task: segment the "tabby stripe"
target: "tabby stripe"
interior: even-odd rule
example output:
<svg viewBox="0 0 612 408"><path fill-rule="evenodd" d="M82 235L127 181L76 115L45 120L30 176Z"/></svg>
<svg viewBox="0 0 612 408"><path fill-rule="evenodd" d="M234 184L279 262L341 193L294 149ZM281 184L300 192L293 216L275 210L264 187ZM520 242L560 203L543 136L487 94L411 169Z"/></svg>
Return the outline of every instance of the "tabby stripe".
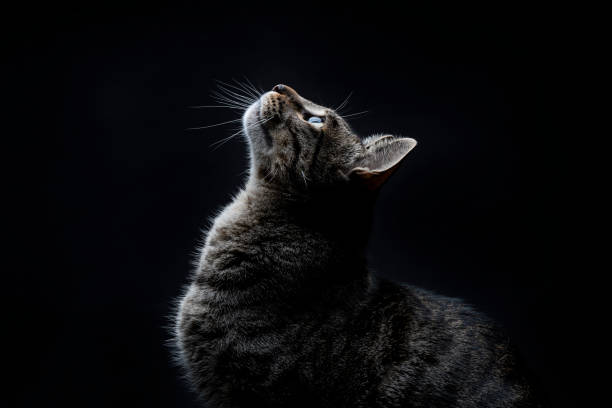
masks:
<svg viewBox="0 0 612 408"><path fill-rule="evenodd" d="M312 159L309 165L307 172L309 176L311 175L313 166L315 165L318 157L319 152L321 148L324 136L323 132L321 132L318 136L317 145L316 143L315 149L313 153Z"/></svg>
<svg viewBox="0 0 612 408"><path fill-rule="evenodd" d="M294 170L296 170L299 162L299 160L301 153L301 146L299 143L296 133L292 130L290 126L286 126L289 132L292 137L294 152L295 154L291 167Z"/></svg>

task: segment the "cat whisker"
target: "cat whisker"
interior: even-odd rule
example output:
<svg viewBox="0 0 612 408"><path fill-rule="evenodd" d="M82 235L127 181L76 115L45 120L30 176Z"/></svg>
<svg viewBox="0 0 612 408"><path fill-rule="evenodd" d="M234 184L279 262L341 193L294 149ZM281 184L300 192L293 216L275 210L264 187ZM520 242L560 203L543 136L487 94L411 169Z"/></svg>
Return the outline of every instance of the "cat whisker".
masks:
<svg viewBox="0 0 612 408"><path fill-rule="evenodd" d="M253 94L251 91L243 89L243 88L235 86L236 85L231 84L218 80L216 81L223 86L231 88L239 92L235 94L237 95L241 95L245 97L258 99L258 96ZM244 95L240 94L244 92Z"/></svg>
<svg viewBox="0 0 612 408"><path fill-rule="evenodd" d="M229 98L223 95L214 92L212 93L211 94L211 98L218 102L218 103L225 104L231 107L240 108L246 109L247 107L251 105L243 102L239 102Z"/></svg>
<svg viewBox="0 0 612 408"><path fill-rule="evenodd" d="M334 111L338 112L343 108L345 107L353 93L353 91L350 91L350 92L346 98L344 100L338 107L334 108Z"/></svg>
<svg viewBox="0 0 612 408"><path fill-rule="evenodd" d="M188 106L188 108L193 109L212 108L222 108L239 109L243 109L234 106L226 105L196 105L192 106Z"/></svg>
<svg viewBox="0 0 612 408"><path fill-rule="evenodd" d="M235 92L225 87L220 83L218 87L222 92L225 92L228 97L232 97L239 101L250 104L255 101L252 97L246 96Z"/></svg>
<svg viewBox="0 0 612 408"><path fill-rule="evenodd" d="M249 77L244 76L244 78L251 89L252 89L257 93L260 95L264 94L265 92L261 88L257 88L248 78Z"/></svg>
<svg viewBox="0 0 612 408"><path fill-rule="evenodd" d="M360 115L368 113L370 111L365 110L365 111L358 112L350 114L345 115L341 115L342 118L345 118Z"/></svg>
<svg viewBox="0 0 612 408"><path fill-rule="evenodd" d="M249 105L253 101L253 97L236 92L223 85L223 83L219 82L217 88L214 92L215 95L222 96L236 102L248 103Z"/></svg>
<svg viewBox="0 0 612 408"><path fill-rule="evenodd" d="M221 93L217 91L213 91L212 93L211 91L211 97L213 97L219 100L222 100L226 102L226 103L230 103L240 105L250 105L250 101L248 100L237 99L234 97L230 95L229 96Z"/></svg>
<svg viewBox="0 0 612 408"><path fill-rule="evenodd" d="M248 94L252 96L257 99L259 99L261 95L262 94L258 92L253 90L250 88L245 84L235 79L232 80L242 89Z"/></svg>
<svg viewBox="0 0 612 408"><path fill-rule="evenodd" d="M271 119L266 119L254 122L243 129L241 129L234 133L211 144L209 147L214 147L213 151L217 149L224 144L236 136L244 132L249 129L262 124L272 119L270 118Z"/></svg>
<svg viewBox="0 0 612 408"><path fill-rule="evenodd" d="M242 120L242 118L237 118L239 119L235 119L218 123L216 124L208 125L204 126L187 128L186 130L194 130L205 129L219 126L231 123L238 122Z"/></svg>
<svg viewBox="0 0 612 408"><path fill-rule="evenodd" d="M234 133L227 137L221 139L209 145L209 147L213 148L213 151L215 151L224 144L239 134L243 132L243 130L237 131L239 132Z"/></svg>

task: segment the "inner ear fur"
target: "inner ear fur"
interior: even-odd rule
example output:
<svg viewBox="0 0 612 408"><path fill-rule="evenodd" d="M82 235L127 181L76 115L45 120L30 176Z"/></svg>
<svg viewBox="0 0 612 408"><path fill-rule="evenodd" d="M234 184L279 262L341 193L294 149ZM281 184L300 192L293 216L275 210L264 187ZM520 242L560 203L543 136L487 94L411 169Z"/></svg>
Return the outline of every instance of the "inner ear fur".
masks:
<svg viewBox="0 0 612 408"><path fill-rule="evenodd" d="M373 136L364 140L364 144L366 148L366 152L361 158L357 160L355 167L349 173L349 178L358 183L373 191L378 190L383 184L399 166L399 165L406 156L417 144L416 140L410 138L396 137L389 135L383 135L381 136Z"/></svg>

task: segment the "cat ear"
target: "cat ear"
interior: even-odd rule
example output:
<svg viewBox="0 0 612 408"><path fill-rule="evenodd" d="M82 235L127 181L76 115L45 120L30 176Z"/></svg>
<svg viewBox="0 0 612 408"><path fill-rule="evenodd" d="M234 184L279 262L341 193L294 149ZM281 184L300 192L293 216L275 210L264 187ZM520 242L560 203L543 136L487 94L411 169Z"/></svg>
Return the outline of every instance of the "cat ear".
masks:
<svg viewBox="0 0 612 408"><path fill-rule="evenodd" d="M356 163L354 168L349 173L349 178L354 181L364 186L370 191L374 191L378 190L394 171L398 168L400 163L406 156L417 144L416 140L410 138L396 137L389 135L383 135L381 136L373 136L366 138L363 142L366 148L365 155L360 158Z"/></svg>

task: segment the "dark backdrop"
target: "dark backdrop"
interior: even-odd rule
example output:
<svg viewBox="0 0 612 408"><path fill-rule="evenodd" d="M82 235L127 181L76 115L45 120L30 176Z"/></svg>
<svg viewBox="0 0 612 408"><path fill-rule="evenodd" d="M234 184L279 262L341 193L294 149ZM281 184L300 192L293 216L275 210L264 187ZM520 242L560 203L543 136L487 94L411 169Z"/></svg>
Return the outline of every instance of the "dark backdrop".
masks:
<svg viewBox="0 0 612 408"><path fill-rule="evenodd" d="M306 97L322 104L337 105L353 90L348 112L369 111L349 122L360 136L382 131L412 137L420 142L380 195L369 252L372 265L378 274L465 299L506 326L545 393L557 406L570 401L561 322L570 317L558 273L562 211L551 198L559 185L557 145L546 126L553 114L548 92L555 75L548 65L549 39L545 20L532 9L482 8L436 9L297 3L274 6L139 3L27 6L6 18L19 24L10 25L5 96L9 102L6 132L24 154L6 173L17 189L17 211L9 216L19 222L14 239L26 245L17 270L18 284L8 289L15 298L8 321L17 342L25 350L14 370L16 401L13 406L197 406L170 360L167 328L173 303L186 282L201 230L245 180L246 150L239 136L214 151L209 145L232 132L232 126L194 132L184 129L236 118L237 113L220 109L192 110L188 106L213 104L209 96L217 81L248 78L266 90L281 82L292 86Z"/></svg>

